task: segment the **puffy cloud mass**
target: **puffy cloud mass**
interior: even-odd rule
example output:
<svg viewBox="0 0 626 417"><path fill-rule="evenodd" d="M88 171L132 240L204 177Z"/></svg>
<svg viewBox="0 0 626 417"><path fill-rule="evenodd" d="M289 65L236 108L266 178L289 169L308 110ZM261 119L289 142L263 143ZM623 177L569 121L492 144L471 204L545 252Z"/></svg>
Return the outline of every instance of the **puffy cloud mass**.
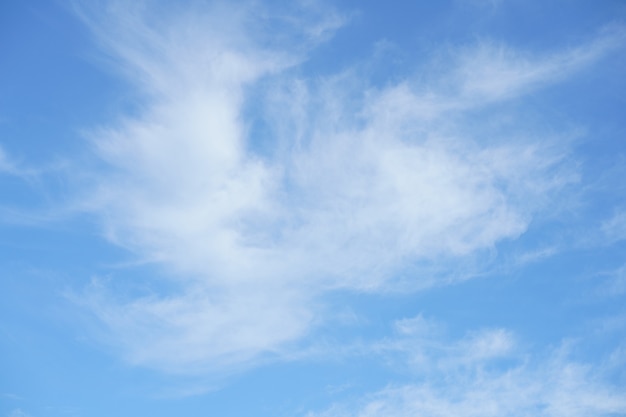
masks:
<svg viewBox="0 0 626 417"><path fill-rule="evenodd" d="M107 329L110 339L131 362L173 372L195 372L239 366L267 354L279 354L324 320L312 306L330 290L378 291L393 288L400 274L413 289L435 284L441 275L424 273L420 268L441 261L441 266L491 250L498 242L522 235L534 216L550 205L550 197L577 178L564 162L567 152L562 139L541 132L529 137L513 113L502 120L480 119L481 112L503 102L514 101L550 82L560 81L601 56L617 35L609 33L584 47L534 57L488 41L462 48L431 66L428 74L382 85L373 84L355 67L329 77L306 78L298 68L312 48L328 39L346 20L336 12L306 5L270 14L256 5L183 10L111 3L96 9L83 8L79 11L107 53L110 65L138 89L140 101L130 114L90 132L93 149L104 165L91 171L92 184L82 206L98 217L109 240L132 251L139 259L162 266L163 276L154 279L154 293L143 296L123 295L97 282L81 297ZM159 295L160 284L175 289L166 295Z"/></svg>

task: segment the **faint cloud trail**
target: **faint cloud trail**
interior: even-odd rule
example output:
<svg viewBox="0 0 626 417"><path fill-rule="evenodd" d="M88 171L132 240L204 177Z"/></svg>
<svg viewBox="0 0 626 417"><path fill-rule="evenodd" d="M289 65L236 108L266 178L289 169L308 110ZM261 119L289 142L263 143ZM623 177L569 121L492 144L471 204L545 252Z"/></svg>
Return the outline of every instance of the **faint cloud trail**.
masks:
<svg viewBox="0 0 626 417"><path fill-rule="evenodd" d="M323 412L309 412L306 417L430 417L455 416L484 417L495 416L596 417L620 415L626 412L626 400L617 387L611 384L607 375L621 367L618 359L607 367L595 367L571 360L567 343L549 350L548 355L531 355L512 332L501 328L473 331L457 339L452 339L446 335L440 324L420 316L396 321L396 334L377 343L354 348L362 354L385 358L410 375L410 382L402 384L390 384L379 390L352 400L334 404ZM611 358L624 353L617 349Z"/></svg>

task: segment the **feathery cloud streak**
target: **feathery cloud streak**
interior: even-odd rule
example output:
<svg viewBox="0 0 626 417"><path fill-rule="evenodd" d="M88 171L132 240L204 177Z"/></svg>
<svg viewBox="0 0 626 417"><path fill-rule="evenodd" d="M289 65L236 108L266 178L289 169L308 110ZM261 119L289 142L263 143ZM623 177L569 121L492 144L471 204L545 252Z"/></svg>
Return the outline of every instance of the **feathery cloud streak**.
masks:
<svg viewBox="0 0 626 417"><path fill-rule="evenodd" d="M618 390L603 381L602 377L585 365L556 358L543 363L541 368L521 366L503 372L479 371L453 375L455 383L442 386L433 383L411 384L388 387L366 398L361 405L349 407L338 405L320 414L308 414L309 417L346 417L350 416L369 417L383 416L396 417L413 416L438 417L464 415L469 416L548 416L552 417L587 416L595 417L620 415L626 411L626 401Z"/></svg>
<svg viewBox="0 0 626 417"><path fill-rule="evenodd" d="M339 403L320 413L308 413L307 417L372 417L383 416L398 417L411 416L438 417L463 415L468 416L591 416L595 417L617 415L626 412L626 401L618 388L609 383L609 376L620 369L619 361L608 361L602 366L592 366L571 360L568 343L550 351L547 356L529 354L513 333L505 329L484 329L469 333L457 340L450 340L439 324L421 316L396 322L396 335L366 348L377 355L388 356L401 362L401 369L409 371L412 382L391 385L351 402ZM611 357L624 356L618 348Z"/></svg>
<svg viewBox="0 0 626 417"><path fill-rule="evenodd" d="M505 239L514 239L524 232L532 218L550 205L549 198L577 178L564 162L568 150L549 134L526 138L515 119L486 140L469 114L506 100L515 100L541 86L561 80L598 59L619 42L620 34L608 33L587 45L544 57L529 56L487 41L457 51L430 75L428 85L409 79L388 86L373 85L353 68L332 77L313 80L296 75L308 49L325 40L344 20L336 13L307 9L280 14L284 31L271 34L255 16L270 16L257 8L223 6L190 11L126 8L112 1L97 13L83 12L86 20L110 55L110 64L121 71L143 96L134 113L92 132L94 149L105 165L92 173L95 181L84 208L100 217L107 237L144 260L162 265L177 292L166 295L155 294L132 298L95 284L83 298L131 362L174 372L191 372L224 369L258 359L262 354L278 354L325 319L312 307L325 292L335 289L374 291L393 288L397 272L411 268L410 285L416 289L436 284L438 276L420 273L420 266L480 255ZM255 149L259 136L252 123L261 118L268 126L271 148L267 153ZM251 116L246 111L252 102L263 111ZM286 41L293 35L302 42ZM252 95L252 87L263 91Z"/></svg>

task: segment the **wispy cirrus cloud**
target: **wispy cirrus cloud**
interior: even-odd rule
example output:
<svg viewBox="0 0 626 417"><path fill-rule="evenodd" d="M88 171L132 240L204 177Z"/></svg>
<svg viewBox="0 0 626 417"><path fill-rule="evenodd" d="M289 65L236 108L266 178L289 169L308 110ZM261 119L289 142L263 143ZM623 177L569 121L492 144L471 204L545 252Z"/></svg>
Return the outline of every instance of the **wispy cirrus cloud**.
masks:
<svg viewBox="0 0 626 417"><path fill-rule="evenodd" d="M0 172L10 172L14 169L12 164L9 160L4 149L0 147Z"/></svg>
<svg viewBox="0 0 626 417"><path fill-rule="evenodd" d="M539 57L531 56L498 43L487 41L481 43L477 47L461 53L455 74L459 89L459 96L472 102L479 101L489 102L510 99L554 82L566 79L574 72L586 67L608 53L621 47L626 39L626 34L621 26L607 26L602 30L600 35L588 43Z"/></svg>
<svg viewBox="0 0 626 417"><path fill-rule="evenodd" d="M30 414L28 414L22 410L20 409L13 409L8 415L8 417L30 417Z"/></svg>
<svg viewBox="0 0 626 417"><path fill-rule="evenodd" d="M25 167L15 158L6 151L0 144L0 174L3 174L20 178L20 179L27 180L32 179L36 175L35 171Z"/></svg>
<svg viewBox="0 0 626 417"><path fill-rule="evenodd" d="M584 365L556 362L547 364L547 369L539 370L529 370L520 368L497 374L487 373L460 380L455 380L454 384L441 387L425 384L394 386L386 388L364 399L363 403L352 407L337 406L319 414L308 414L309 417L343 417L354 416L365 417L388 416L400 417L417 415L426 417L435 416L439 417L450 416L525 416L529 415L558 417L575 416L590 416L594 417L620 415L626 411L626 402L620 392L598 381L598 377Z"/></svg>
<svg viewBox="0 0 626 417"><path fill-rule="evenodd" d="M626 210L623 209L613 214L610 218L604 221L601 226L601 229L608 243L614 243L626 239Z"/></svg>
<svg viewBox="0 0 626 417"><path fill-rule="evenodd" d="M511 332L505 329L487 329L471 332L456 340L450 339L436 322L419 316L395 322L398 334L372 346L375 353L394 358L403 370L410 370L413 382L389 385L375 392L353 400L335 404L325 411L307 413L307 417L343 417L354 416L365 417L388 416L494 416L603 416L617 415L626 412L626 401L619 390L609 382L609 374L620 366L619 360L613 358L623 354L620 348L613 353L607 367L595 367L570 359L568 344L552 350L547 356L530 354Z"/></svg>
<svg viewBox="0 0 626 417"><path fill-rule="evenodd" d="M90 172L93 182L81 205L100 220L107 239L164 268L165 283L176 290L163 296L156 278L152 295L133 297L96 283L79 297L107 329L108 339L133 363L173 372L214 372L248 364L265 355L279 355L325 320L313 307L330 290L378 291L393 288L395 271L432 267L437 261L444 266L494 250L496 243L522 235L534 216L550 206L552 197L578 177L565 163L567 148L550 136L526 137L515 121L486 141L465 114L500 101L519 98L530 89L563 79L607 53L605 36L581 48L545 57L529 56L485 42L459 51L434 73L435 84L406 80L387 86L374 86L356 70L314 81L297 75L297 66L315 44L323 41L345 21L338 13L308 8L284 12L280 33L271 33L256 16L270 16L257 8L226 6L188 11L132 7L114 1L97 10L82 9L83 16L109 54L109 65L120 70L140 93L141 102L133 112L91 133L93 149L104 165ZM261 118L270 132L268 152L258 152L254 145L262 139L251 124ZM437 284L439 274L410 273L409 284L414 289ZM252 101L262 111L252 116L247 113ZM301 42L288 41L293 33ZM253 85L263 91L252 95Z"/></svg>

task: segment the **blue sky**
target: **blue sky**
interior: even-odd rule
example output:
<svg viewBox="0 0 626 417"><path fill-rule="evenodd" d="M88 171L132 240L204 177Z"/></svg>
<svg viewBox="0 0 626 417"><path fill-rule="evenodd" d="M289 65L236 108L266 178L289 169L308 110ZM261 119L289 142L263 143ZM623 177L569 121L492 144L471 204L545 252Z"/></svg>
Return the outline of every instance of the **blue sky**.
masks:
<svg viewBox="0 0 626 417"><path fill-rule="evenodd" d="M0 12L0 416L270 416L275 417L626 416L626 76L626 6L625 2L478 0L372 2L368 1L133 2L131 1L4 1Z"/></svg>

